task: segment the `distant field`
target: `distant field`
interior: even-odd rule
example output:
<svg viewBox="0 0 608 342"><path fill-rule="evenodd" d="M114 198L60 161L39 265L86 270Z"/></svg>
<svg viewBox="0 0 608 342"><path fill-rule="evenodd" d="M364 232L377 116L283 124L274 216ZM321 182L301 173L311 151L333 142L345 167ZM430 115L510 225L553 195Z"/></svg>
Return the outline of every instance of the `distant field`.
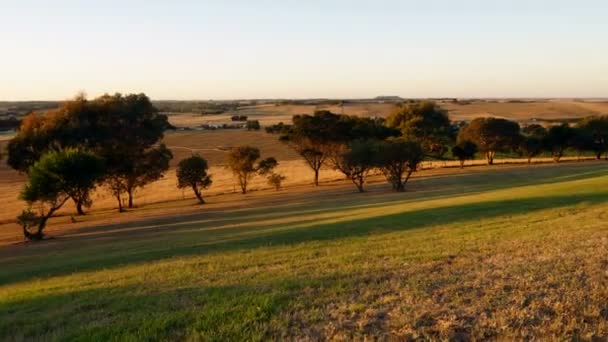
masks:
<svg viewBox="0 0 608 342"><path fill-rule="evenodd" d="M608 114L608 101L577 101L553 100L530 102L511 102L506 101L475 101L469 104L458 104L450 102L441 102L441 106L448 110L451 120L469 120L481 116L492 116L505 118L524 123L528 122L533 118L540 120L559 120L580 118L591 115ZM348 103L343 107L339 106L287 105L265 105L246 107L233 111L218 115L184 114L170 114L170 122L179 127L191 127L214 123L229 123L231 115L247 115L250 119L259 120L262 125L271 125L279 122L290 123L292 115L301 114L311 114L318 110L328 110L337 113L370 117L376 116L381 117L387 117L396 105L393 104Z"/></svg>
<svg viewBox="0 0 608 342"><path fill-rule="evenodd" d="M7 245L0 249L0 340L86 339L91 340L204 340L326 339L539 340L600 340L608 335L608 221L608 170L604 161L555 165L484 168L414 179L406 193L391 193L385 184L372 185L367 194L356 194L349 185L327 185L319 189L300 188L278 193L257 193L209 205L143 208L120 217L98 212L77 225L52 223L54 239L38 244Z"/></svg>

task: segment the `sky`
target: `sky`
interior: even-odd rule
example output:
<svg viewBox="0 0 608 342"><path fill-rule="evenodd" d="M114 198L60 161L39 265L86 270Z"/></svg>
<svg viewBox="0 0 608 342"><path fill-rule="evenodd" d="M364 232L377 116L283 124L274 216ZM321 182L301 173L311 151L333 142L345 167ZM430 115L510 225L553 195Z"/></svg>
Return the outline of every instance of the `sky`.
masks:
<svg viewBox="0 0 608 342"><path fill-rule="evenodd" d="M408 98L447 97L608 97L608 0L410 0L392 1L324 0L293 1L289 0L172 0L52 0L0 0L0 100L64 100L84 91L90 98L106 93L145 93L154 99L335 98L354 98L396 95Z"/></svg>

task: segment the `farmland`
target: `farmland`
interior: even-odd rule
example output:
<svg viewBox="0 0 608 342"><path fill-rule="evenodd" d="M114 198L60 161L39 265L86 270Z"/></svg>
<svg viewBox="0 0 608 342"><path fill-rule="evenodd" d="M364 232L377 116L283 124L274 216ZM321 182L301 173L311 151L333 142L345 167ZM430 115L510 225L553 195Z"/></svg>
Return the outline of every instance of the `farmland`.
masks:
<svg viewBox="0 0 608 342"><path fill-rule="evenodd" d="M86 216L75 216L71 201L51 219L45 233L52 238L39 242L25 242L14 217L27 205L17 198L26 178L3 163L0 167L0 200L4 203L0 218L0 340L90 339L164 340L367 339L553 339L558 338L587 339L608 337L608 268L605 214L608 196L608 171L605 161L588 161L574 152L563 158L564 163L552 163L549 154L539 155L530 166L513 153L501 155L494 166L486 166L484 160L467 160L465 169L458 168L458 161L424 160L403 194L392 192L381 174L375 171L368 177L365 193L359 194L342 173L323 167L320 187L312 187L312 172L301 157L271 133L238 129L168 131L162 140L175 155L164 177L135 192L135 208L119 214L109 190L102 186L92 193L93 205ZM488 115L526 123L537 116L548 122L578 118L604 111L603 102L515 103L458 104L445 102L453 121ZM280 162L276 170L287 177L282 190L274 191L261 176L253 179L248 195L239 194L232 173L226 168L227 152L239 144L257 147L263 157L274 157ZM266 125L290 121L292 115L323 109L342 112L342 106L261 105L228 113L208 115L182 113L169 115L170 123L179 128L229 122L232 114L245 115ZM200 153L208 160L214 185L204 193L207 203L198 206L191 192L177 189L176 165L194 153ZM367 117L388 115L393 104L344 106L344 113ZM2 147L11 134L0 139Z"/></svg>

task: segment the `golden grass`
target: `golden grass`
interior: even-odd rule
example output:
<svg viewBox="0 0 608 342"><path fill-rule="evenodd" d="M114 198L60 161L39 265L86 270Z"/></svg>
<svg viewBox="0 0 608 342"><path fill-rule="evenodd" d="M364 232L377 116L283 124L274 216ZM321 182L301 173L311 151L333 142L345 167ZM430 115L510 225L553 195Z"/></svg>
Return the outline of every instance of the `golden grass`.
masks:
<svg viewBox="0 0 608 342"><path fill-rule="evenodd" d="M525 167L502 167L480 171L473 169L415 180L406 194L391 193L386 186L373 186L367 194L338 190L250 198L250 206L239 208L207 208L186 216L177 214L115 225L98 225L70 231L42 244L6 246L0 249L0 338L11 340L45 339L218 340L582 340L602 340L608 337L608 225L606 219L608 179L603 162Z"/></svg>

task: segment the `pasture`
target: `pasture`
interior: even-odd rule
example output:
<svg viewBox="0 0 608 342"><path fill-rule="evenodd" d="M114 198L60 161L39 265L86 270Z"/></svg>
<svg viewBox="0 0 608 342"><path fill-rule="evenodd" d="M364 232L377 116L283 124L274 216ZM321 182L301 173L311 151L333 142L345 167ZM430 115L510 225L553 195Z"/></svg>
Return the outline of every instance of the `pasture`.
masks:
<svg viewBox="0 0 608 342"><path fill-rule="evenodd" d="M355 195L352 186L333 182L314 190L299 186L280 192L256 192L243 197L232 195L205 206L163 203L126 213L119 221L102 211L87 216L86 221L73 226L58 218L50 240L37 244L6 245L0 249L0 340L52 339L131 340L186 339L194 340L333 339L394 338L467 339L587 339L608 337L608 222L608 171L605 162L570 163L554 165L500 166L422 174L411 182L406 193L392 193L385 184L371 184L368 193Z"/></svg>

